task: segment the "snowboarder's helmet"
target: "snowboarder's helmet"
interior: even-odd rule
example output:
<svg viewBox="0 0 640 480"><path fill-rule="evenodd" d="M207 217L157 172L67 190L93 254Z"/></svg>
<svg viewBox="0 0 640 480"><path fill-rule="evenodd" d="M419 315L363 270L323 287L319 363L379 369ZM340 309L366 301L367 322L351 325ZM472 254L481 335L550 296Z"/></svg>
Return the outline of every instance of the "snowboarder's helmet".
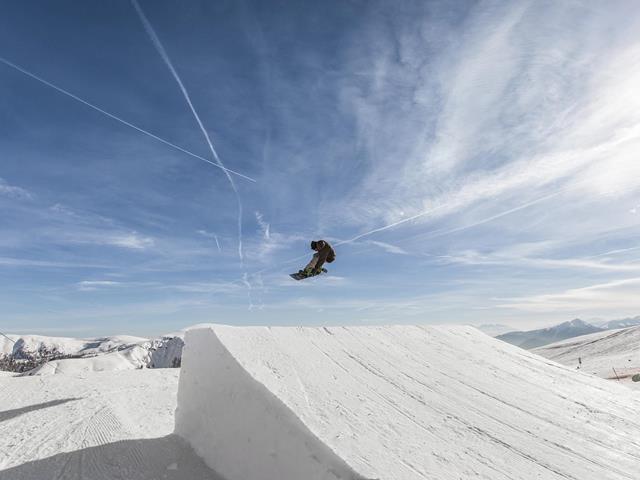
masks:
<svg viewBox="0 0 640 480"><path fill-rule="evenodd" d="M315 241L311 241L311 249L315 250L317 246L317 243L319 243Z"/></svg>

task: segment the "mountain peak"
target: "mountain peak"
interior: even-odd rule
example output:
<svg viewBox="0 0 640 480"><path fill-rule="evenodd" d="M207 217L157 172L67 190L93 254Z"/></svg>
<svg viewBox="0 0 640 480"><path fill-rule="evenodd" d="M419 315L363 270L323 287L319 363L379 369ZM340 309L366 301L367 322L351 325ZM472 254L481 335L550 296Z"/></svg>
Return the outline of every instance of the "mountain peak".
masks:
<svg viewBox="0 0 640 480"><path fill-rule="evenodd" d="M592 325L578 318L577 318L565 323L572 327L579 327L592 326Z"/></svg>

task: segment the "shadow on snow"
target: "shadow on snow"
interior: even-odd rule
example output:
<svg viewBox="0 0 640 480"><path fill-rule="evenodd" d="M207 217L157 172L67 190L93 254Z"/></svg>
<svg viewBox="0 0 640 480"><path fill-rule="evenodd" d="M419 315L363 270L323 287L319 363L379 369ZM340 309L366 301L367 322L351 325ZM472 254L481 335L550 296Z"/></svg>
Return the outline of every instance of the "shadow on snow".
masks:
<svg viewBox="0 0 640 480"><path fill-rule="evenodd" d="M111 480L116 479L139 480L154 480L158 479L169 480L225 480L210 469L209 469L184 440L175 435L169 435L161 438L126 440L59 454L39 460L32 461L0 471L0 480L37 480L51 478L70 480Z"/></svg>
<svg viewBox="0 0 640 480"><path fill-rule="evenodd" d="M82 398L76 398L72 397L72 398L61 399L27 406L15 409L0 412L0 423L5 421L19 416L28 413L42 409L51 407L63 404L68 402L80 400Z"/></svg>

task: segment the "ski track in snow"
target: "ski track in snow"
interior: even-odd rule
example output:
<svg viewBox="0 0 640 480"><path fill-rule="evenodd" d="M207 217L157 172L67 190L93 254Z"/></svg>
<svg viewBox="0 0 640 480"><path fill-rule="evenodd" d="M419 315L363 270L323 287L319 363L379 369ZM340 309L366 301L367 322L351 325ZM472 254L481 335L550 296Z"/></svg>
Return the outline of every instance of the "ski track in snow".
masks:
<svg viewBox="0 0 640 480"><path fill-rule="evenodd" d="M81 377L64 375L43 378L0 376L0 480L110 480L115 479L138 480L169 479L220 480L179 437L173 435L177 382L179 373L177 369L144 370L94 373Z"/></svg>

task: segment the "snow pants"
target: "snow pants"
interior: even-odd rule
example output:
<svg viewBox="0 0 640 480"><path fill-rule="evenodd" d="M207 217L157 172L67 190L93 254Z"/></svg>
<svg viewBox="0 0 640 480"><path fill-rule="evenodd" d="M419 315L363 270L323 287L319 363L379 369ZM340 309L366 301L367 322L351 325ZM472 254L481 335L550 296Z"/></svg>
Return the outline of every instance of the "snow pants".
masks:
<svg viewBox="0 0 640 480"><path fill-rule="evenodd" d="M315 253L312 258L310 262L308 263L304 269L304 270L317 268L316 267L317 263L319 259L319 253Z"/></svg>

